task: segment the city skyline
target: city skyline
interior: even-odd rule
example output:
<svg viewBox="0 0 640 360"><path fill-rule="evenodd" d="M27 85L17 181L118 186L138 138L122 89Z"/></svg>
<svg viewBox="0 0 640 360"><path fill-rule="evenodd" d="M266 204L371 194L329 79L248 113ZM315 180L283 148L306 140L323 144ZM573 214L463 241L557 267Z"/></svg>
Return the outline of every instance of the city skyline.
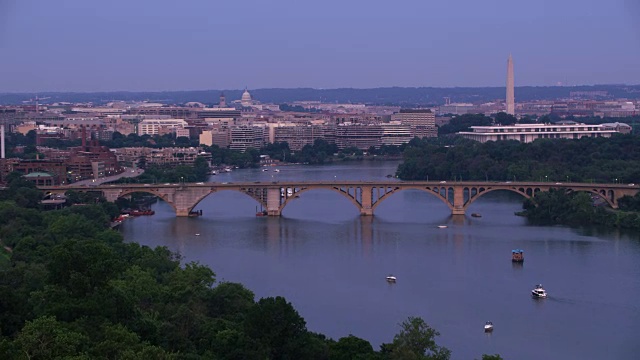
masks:
<svg viewBox="0 0 640 360"><path fill-rule="evenodd" d="M415 0L406 0L397 5L379 1L341 3L331 0L322 3L304 4L286 0L273 4L247 0L240 4L194 1L177 6L167 1L139 1L132 5L122 0L96 4L73 0L62 5L41 1L24 2L0 1L0 53L0 92L111 91L163 91L223 89L296 88L331 89L335 88L422 87L504 87L504 58L511 53L518 59L518 86L588 85L599 84L640 84L640 72L634 70L640 55L640 5L631 0L558 0L515 5L505 0L492 0L481 4L468 0L458 0L453 4L428 4Z"/></svg>

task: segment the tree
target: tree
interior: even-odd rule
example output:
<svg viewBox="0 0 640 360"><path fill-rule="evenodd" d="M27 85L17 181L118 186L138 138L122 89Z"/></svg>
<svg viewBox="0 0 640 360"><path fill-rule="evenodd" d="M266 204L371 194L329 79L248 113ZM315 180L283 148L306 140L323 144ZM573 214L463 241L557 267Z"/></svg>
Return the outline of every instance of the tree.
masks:
<svg viewBox="0 0 640 360"><path fill-rule="evenodd" d="M305 342L307 334L305 321L285 298L279 296L260 299L247 314L244 324L245 333L250 337L256 340L264 346L272 359L302 359L305 352Z"/></svg>
<svg viewBox="0 0 640 360"><path fill-rule="evenodd" d="M482 356L482 360L504 360L501 356L497 354L491 355L483 354Z"/></svg>
<svg viewBox="0 0 640 360"><path fill-rule="evenodd" d="M80 345L86 340L82 334L68 330L52 316L45 316L28 322L19 334L16 340L16 344L24 355L29 359L49 359L66 357L80 355L79 350Z"/></svg>
<svg viewBox="0 0 640 360"><path fill-rule="evenodd" d="M391 359L443 360L449 360L451 352L447 348L439 346L435 343L435 337L441 335L437 331L426 324L424 320L418 317L410 317L400 325L402 330L395 336L391 345L392 349L391 355Z"/></svg>
<svg viewBox="0 0 640 360"><path fill-rule="evenodd" d="M495 122L498 124L504 125L504 126L508 125L512 125L516 123L518 119L514 116L510 114L504 113L506 112L500 112L495 115Z"/></svg>
<svg viewBox="0 0 640 360"><path fill-rule="evenodd" d="M330 360L350 360L367 359L374 355L374 351L373 348L369 342L365 340L352 335L340 338L338 341L330 346Z"/></svg>

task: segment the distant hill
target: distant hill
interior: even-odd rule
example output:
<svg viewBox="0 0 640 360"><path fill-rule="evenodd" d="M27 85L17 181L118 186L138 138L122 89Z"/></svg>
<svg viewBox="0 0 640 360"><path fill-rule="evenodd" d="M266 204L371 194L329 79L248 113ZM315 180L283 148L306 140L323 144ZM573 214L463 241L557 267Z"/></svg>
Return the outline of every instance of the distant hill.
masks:
<svg viewBox="0 0 640 360"><path fill-rule="evenodd" d="M446 96L453 102L486 102L505 98L505 87L468 87L446 88L421 87L417 88L403 87L388 87L386 88L358 89L354 88L322 89L304 88L284 89L270 88L250 90L253 98L264 103L274 103L278 104L295 101L312 100L328 103L362 103L374 105L425 106L443 104ZM40 103L67 102L91 102L99 105L113 100L161 102L167 104L181 104L191 101L213 104L217 103L221 92L224 92L228 102L241 98L242 90L205 90L201 91L128 92L121 91L113 92L95 92L91 93L55 92L38 93L38 97L49 98ZM580 86L516 87L516 101L545 100L568 98L571 91L606 91L610 98L626 98L635 99L640 98L640 85L594 85L592 86ZM0 104L19 104L35 97L34 93L0 93Z"/></svg>

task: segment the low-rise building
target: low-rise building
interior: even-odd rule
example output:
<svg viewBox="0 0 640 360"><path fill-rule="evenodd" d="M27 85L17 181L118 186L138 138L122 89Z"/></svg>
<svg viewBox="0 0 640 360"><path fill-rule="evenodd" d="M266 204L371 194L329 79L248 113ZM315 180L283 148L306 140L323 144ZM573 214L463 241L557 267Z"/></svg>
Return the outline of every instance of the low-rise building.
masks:
<svg viewBox="0 0 640 360"><path fill-rule="evenodd" d="M563 124L518 124L507 126L472 126L470 132L459 132L458 134L465 138L481 142L505 140L513 140L528 143L538 139L578 139L584 137L610 137L614 134L620 132L611 126L599 125L592 125L573 123L567 123Z"/></svg>

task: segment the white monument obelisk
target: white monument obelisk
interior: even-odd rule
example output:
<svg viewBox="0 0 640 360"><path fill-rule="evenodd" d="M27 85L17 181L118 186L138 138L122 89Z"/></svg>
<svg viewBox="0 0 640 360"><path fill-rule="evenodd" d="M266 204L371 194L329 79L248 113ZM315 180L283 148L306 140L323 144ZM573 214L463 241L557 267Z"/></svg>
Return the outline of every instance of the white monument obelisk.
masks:
<svg viewBox="0 0 640 360"><path fill-rule="evenodd" d="M507 71L506 94L506 113L511 115L515 115L515 108L514 85L514 76L513 61L510 53L507 63Z"/></svg>

